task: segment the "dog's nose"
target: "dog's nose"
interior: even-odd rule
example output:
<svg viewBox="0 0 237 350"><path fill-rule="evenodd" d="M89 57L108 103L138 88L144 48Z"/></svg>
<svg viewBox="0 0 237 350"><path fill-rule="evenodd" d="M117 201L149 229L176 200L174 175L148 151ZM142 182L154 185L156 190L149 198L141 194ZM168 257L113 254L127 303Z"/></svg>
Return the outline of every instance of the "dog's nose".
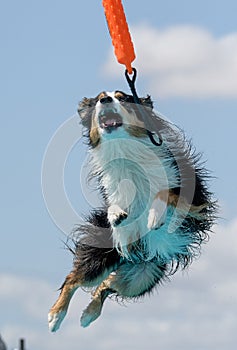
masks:
<svg viewBox="0 0 237 350"><path fill-rule="evenodd" d="M113 101L112 97L108 96L104 96L106 97L102 97L100 100L101 103L103 104L112 103Z"/></svg>

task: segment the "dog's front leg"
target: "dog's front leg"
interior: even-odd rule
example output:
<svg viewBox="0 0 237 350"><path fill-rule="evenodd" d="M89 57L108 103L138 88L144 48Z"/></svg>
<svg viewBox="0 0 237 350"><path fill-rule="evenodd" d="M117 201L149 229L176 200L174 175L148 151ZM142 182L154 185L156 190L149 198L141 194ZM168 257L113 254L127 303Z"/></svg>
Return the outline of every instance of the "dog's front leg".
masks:
<svg viewBox="0 0 237 350"><path fill-rule="evenodd" d="M119 225L122 221L126 219L128 215L127 214L126 212L121 209L118 205L111 205L108 209L108 221L110 222L111 226L115 226Z"/></svg>
<svg viewBox="0 0 237 350"><path fill-rule="evenodd" d="M156 229L157 229L162 226L165 222L166 218L168 201L169 195L169 190L163 190L159 192L158 192L155 197L150 208L148 216L148 222L147 226L149 230Z"/></svg>

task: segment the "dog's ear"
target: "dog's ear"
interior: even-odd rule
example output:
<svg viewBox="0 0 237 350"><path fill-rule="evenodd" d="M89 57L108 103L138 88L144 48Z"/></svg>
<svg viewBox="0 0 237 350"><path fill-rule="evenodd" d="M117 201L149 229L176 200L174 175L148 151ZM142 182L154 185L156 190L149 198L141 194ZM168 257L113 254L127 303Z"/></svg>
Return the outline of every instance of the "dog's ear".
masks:
<svg viewBox="0 0 237 350"><path fill-rule="evenodd" d="M82 101L79 103L78 108L78 113L82 120L86 118L87 117L88 119L88 114L90 114L92 112L91 107L92 109L95 105L95 99L93 98L88 98L84 97Z"/></svg>
<svg viewBox="0 0 237 350"><path fill-rule="evenodd" d="M140 98L141 104L146 107L148 107L152 109L153 109L153 101L151 100L151 96L149 95L146 96L148 97L144 97Z"/></svg>

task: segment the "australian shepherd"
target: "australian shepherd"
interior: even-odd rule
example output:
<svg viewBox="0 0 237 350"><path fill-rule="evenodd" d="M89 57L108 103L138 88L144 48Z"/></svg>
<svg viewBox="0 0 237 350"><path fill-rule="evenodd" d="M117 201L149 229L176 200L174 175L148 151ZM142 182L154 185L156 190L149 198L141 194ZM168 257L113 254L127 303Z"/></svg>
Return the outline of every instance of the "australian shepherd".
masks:
<svg viewBox="0 0 237 350"><path fill-rule="evenodd" d="M101 314L103 304L106 298L111 295L125 299L135 299L149 293L179 267L184 268L199 254L201 244L206 241L215 217L215 204L207 187L208 173L200 162L200 156L195 153L181 130L154 112L151 97L140 98L140 113L132 95L120 91L102 92L95 98L84 98L80 104L78 111L88 139L91 171L90 176L97 179L101 197L101 208L93 210L85 222L76 228L73 237L74 265L62 286L60 296L49 312L49 329L54 332L58 329L67 312L70 300L78 287L92 289L92 300L82 314L81 325L85 328ZM146 120L140 116L142 107ZM148 130L147 125L152 125L152 130Z"/></svg>

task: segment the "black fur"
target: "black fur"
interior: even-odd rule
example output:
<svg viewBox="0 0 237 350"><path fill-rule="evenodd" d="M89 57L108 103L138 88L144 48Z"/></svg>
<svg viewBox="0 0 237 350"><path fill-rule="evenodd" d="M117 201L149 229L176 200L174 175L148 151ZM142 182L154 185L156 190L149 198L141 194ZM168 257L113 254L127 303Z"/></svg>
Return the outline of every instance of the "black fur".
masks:
<svg viewBox="0 0 237 350"><path fill-rule="evenodd" d="M110 225L107 219L107 212L104 210L94 210L88 218L86 223L83 225L79 225L74 231L72 236L75 247L74 264L75 270L84 276L86 281L92 281L101 275L106 269L111 270L115 269L121 261L121 258L116 249L113 248L112 233Z"/></svg>

